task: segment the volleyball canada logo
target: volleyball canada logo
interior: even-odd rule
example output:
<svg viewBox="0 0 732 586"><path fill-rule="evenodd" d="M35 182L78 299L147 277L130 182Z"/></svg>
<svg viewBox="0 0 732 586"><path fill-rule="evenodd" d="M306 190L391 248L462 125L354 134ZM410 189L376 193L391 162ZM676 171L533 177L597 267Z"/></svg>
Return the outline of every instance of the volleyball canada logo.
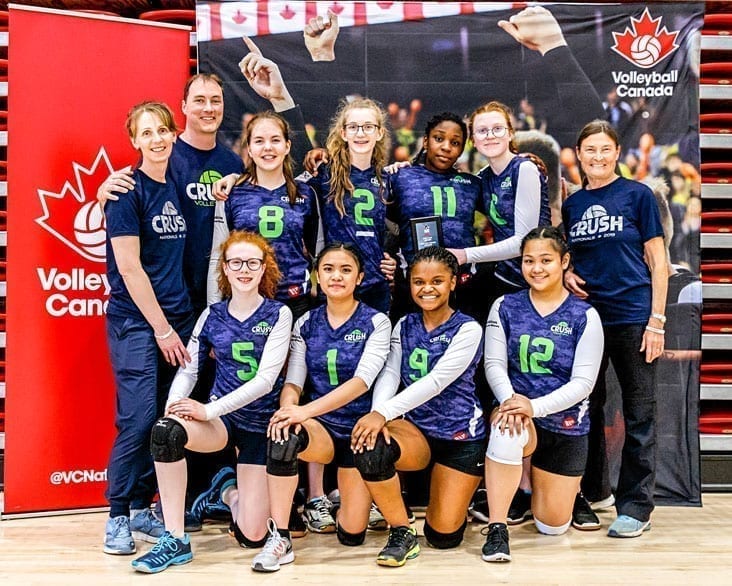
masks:
<svg viewBox="0 0 732 586"><path fill-rule="evenodd" d="M678 31L669 32L665 26L661 28L661 17L653 19L646 7L640 19L631 17L631 25L632 29L627 27L623 33L612 32L615 43L612 47L614 51L633 64L645 69L651 68L674 52L679 46L676 42Z"/></svg>
<svg viewBox="0 0 732 586"><path fill-rule="evenodd" d="M95 198L98 187L113 170L104 147L101 147L91 167L87 168L76 162L71 162L75 181L67 180L59 192L38 189L38 194L43 211L43 215L35 220L39 225L84 258L94 262L104 263L106 258L106 227L103 213Z"/></svg>

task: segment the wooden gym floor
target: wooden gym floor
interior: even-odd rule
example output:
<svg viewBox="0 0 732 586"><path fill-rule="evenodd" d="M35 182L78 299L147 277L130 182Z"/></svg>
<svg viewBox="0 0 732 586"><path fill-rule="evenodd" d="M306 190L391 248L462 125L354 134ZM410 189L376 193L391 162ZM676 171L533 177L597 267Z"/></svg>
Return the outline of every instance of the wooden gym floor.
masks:
<svg viewBox="0 0 732 586"><path fill-rule="evenodd" d="M339 546L334 535L310 535L294 541L296 561L274 574L256 574L249 569L255 551L241 549L226 533L226 525L206 522L202 532L192 534L194 561L186 565L171 568L152 578L133 572L129 562L136 556L113 556L102 554L102 539L106 513L92 513L0 521L0 584L30 586L36 584L82 584L86 586L152 583L156 585L301 584L452 584L544 584L686 584L732 584L732 494L704 494L702 508L680 507L660 507L653 513L653 530L636 539L610 539L605 532L615 513L602 512L603 531L583 532L572 529L562 537L539 536L531 522L510 529L513 562L501 564L483 562L479 557L482 544L481 524L469 523L464 542L457 550L441 551L429 548L421 537L422 553L403 568L383 568L375 565L375 557L385 541L385 532L368 532L364 546L353 548ZM146 551L152 546L138 542L138 554ZM418 518L416 527L421 535L422 520Z"/></svg>

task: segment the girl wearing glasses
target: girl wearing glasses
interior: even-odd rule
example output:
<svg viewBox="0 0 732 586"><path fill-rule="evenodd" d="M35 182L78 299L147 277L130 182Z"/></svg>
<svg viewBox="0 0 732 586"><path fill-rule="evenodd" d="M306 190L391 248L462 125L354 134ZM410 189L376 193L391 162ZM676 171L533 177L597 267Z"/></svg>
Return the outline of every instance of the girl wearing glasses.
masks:
<svg viewBox="0 0 732 586"><path fill-rule="evenodd" d="M355 243L364 261L364 279L357 291L359 300L385 313L389 311L391 296L388 281L392 279L397 262L384 251L386 203L389 198L389 186L384 170L390 152L390 137L385 127L387 114L375 101L365 98L359 98L342 104L334 117L327 140L327 164L322 165L308 182L318 193L323 224L325 244L336 241Z"/></svg>
<svg viewBox="0 0 732 586"><path fill-rule="evenodd" d="M253 116L246 129L247 151L251 160L244 174L237 180L226 201L216 203L214 234L209 271L208 296L210 305L220 297L216 287L216 269L219 259L221 243L225 241L231 229L252 231L260 234L272 245L283 276L277 288L274 298L288 305L296 318L306 312L310 304L310 277L311 255L315 249L318 221L315 193L309 186L294 179L290 154L289 124L279 115L269 110Z"/></svg>
<svg viewBox="0 0 732 586"><path fill-rule="evenodd" d="M206 308L197 321L187 349L193 359L179 370L172 384L163 417L153 425L150 448L154 459L165 520L166 531L151 551L131 563L139 572L158 573L170 566L189 562L193 558L189 537L184 531L184 513L187 472L184 449L200 452L216 452L231 442L238 450L236 478L227 479L221 486L221 498L231 507L233 520L231 531L242 547L261 547L266 539L269 503L265 470L267 424L275 409L281 383L278 379L287 357L293 315L287 306L272 299L280 276L272 247L264 238L254 233L234 231L221 246L218 263L218 285L224 299ZM212 350L216 356L215 381L210 393L210 402L203 404L188 397L196 384L201 365Z"/></svg>
<svg viewBox="0 0 732 586"><path fill-rule="evenodd" d="M353 294L364 277L363 264L357 249L349 244L331 243L322 250L316 261L318 282L326 298L326 304L308 312L296 322L292 336L286 381L280 396L280 407L270 419L267 467L272 515L270 534L263 550L253 559L252 566L255 571L268 572L279 570L281 564L293 562L294 555L287 527L292 499L297 486L298 459L323 464L336 463L341 502L337 517L337 538L343 545L356 546L364 542L371 504L371 497L355 466L350 444L350 433L357 420L370 410L372 402L371 386L382 368L389 350L390 322L386 315L357 300ZM300 399L304 386L310 387L310 402L300 405Z"/></svg>
<svg viewBox="0 0 732 586"><path fill-rule="evenodd" d="M412 235L412 219L436 216L441 219L442 245L455 249L475 246L474 213L481 204L481 193L480 180L471 174L458 172L454 167L464 148L467 137L467 127L460 117L452 113L444 112L431 118L426 126L422 149L415 159L415 165L402 167L390 177L394 203L387 208L387 216L399 225L399 244L405 261L404 268L412 262L417 251ZM479 293L472 282L474 270L463 262L457 277L456 307L472 315L480 310ZM395 319L414 309L408 293L409 286L403 278L399 278L391 317ZM429 233L433 243L438 244L437 235Z"/></svg>
<svg viewBox="0 0 732 586"><path fill-rule="evenodd" d="M522 238L533 228L551 223L546 174L539 159L517 155L518 151L513 141L514 135L510 109L500 102L492 101L472 112L470 126L475 147L488 161L488 165L479 173L483 189L483 205L493 230L494 243L488 245L451 250L461 263L475 263L496 262L494 298L506 293L518 291L527 287L521 271L520 249Z"/></svg>
<svg viewBox="0 0 732 586"><path fill-rule="evenodd" d="M420 311L404 316L393 329L387 363L374 387L374 409L356 422L350 438L356 464L374 500L391 527L387 543L377 557L378 565L401 566L420 552L415 529L410 527L406 509L400 494L400 483L397 471L423 470L432 462L428 505L424 525L424 535L430 545L438 549L456 548L463 540L468 504L483 475L482 463L485 450L485 425L474 382L475 373L481 358L482 328L475 320L450 306L450 295L456 288L459 268L456 258L444 248L432 246L416 252L409 273L411 294Z"/></svg>

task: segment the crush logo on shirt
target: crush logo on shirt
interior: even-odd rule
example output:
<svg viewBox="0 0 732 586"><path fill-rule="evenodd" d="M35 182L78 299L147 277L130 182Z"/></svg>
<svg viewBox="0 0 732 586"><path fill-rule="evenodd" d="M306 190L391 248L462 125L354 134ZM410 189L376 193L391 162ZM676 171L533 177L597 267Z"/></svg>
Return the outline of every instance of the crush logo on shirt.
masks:
<svg viewBox="0 0 732 586"><path fill-rule="evenodd" d="M167 237L176 237L179 235L185 235L186 229L186 224L184 219L179 213L174 204L170 201L166 201L163 207L162 214L153 217L152 222L152 227L154 231Z"/></svg>
<svg viewBox="0 0 732 586"><path fill-rule="evenodd" d="M617 232L623 232L623 216L610 216L602 205L591 205L584 212L580 220L573 225L570 230L570 237L577 239L593 240L597 238L614 237Z"/></svg>
<svg viewBox="0 0 732 586"><path fill-rule="evenodd" d="M261 335L268 336L272 330L272 326L268 322L264 321L260 321L260 322L253 326L251 330L255 335Z"/></svg>
<svg viewBox="0 0 732 586"><path fill-rule="evenodd" d="M370 179L370 183L375 186L380 187L380 185L379 181L377 177L373 177Z"/></svg>
<svg viewBox="0 0 732 586"><path fill-rule="evenodd" d="M572 335L572 328L564 320L550 327L550 329L553 333L561 335Z"/></svg>
<svg viewBox="0 0 732 586"><path fill-rule="evenodd" d="M186 187L186 194L188 198L195 202L196 205L209 207L215 205L215 199L212 193L212 187L214 183L222 178L219 172L212 170L204 170L200 176L198 182L189 183Z"/></svg>
<svg viewBox="0 0 732 586"><path fill-rule="evenodd" d="M510 176L504 179L501 183L500 187L504 190L509 189L512 187L512 181Z"/></svg>
<svg viewBox="0 0 732 586"><path fill-rule="evenodd" d="M449 345L450 344L452 339L446 334L439 334L441 335L430 338L429 342L432 344L437 343L443 343L447 345Z"/></svg>
<svg viewBox="0 0 732 586"><path fill-rule="evenodd" d="M450 181L454 183L470 185L471 181L459 175L454 176Z"/></svg>
<svg viewBox="0 0 732 586"><path fill-rule="evenodd" d="M344 336L344 341L352 343L360 342L366 340L367 334L359 329L355 329Z"/></svg>

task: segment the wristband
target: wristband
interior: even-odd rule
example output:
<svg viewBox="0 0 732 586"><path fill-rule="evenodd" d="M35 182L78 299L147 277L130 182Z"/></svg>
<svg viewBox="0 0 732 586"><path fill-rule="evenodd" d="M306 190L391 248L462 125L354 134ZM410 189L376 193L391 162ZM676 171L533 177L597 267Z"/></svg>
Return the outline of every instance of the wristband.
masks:
<svg viewBox="0 0 732 586"><path fill-rule="evenodd" d="M665 330L660 328L656 328L651 326L646 326L645 329L650 332L662 335L665 334Z"/></svg>
<svg viewBox="0 0 732 586"><path fill-rule="evenodd" d="M174 328L171 326L169 331L166 333L162 335L158 335L154 334L155 339L160 340L164 340L170 337L174 332Z"/></svg>
<svg viewBox="0 0 732 586"><path fill-rule="evenodd" d="M662 324L666 324L667 318L665 315L657 313L653 313L652 312L651 317L656 319L660 321Z"/></svg>

